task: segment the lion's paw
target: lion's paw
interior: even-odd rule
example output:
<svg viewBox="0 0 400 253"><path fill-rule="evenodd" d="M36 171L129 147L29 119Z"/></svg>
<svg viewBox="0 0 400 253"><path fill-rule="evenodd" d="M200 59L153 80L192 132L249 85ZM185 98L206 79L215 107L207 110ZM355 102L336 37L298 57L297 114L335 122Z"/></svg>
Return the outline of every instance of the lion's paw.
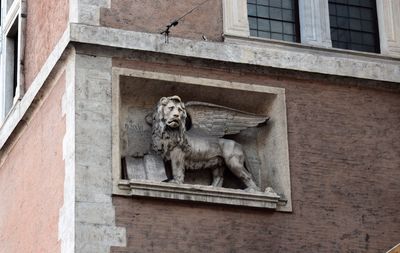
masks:
<svg viewBox="0 0 400 253"><path fill-rule="evenodd" d="M246 192L255 193L256 192L260 192L261 190L259 187L253 186L252 187L248 187L244 189Z"/></svg>
<svg viewBox="0 0 400 253"><path fill-rule="evenodd" d="M179 180L173 179L169 181L169 183L182 184L183 182Z"/></svg>

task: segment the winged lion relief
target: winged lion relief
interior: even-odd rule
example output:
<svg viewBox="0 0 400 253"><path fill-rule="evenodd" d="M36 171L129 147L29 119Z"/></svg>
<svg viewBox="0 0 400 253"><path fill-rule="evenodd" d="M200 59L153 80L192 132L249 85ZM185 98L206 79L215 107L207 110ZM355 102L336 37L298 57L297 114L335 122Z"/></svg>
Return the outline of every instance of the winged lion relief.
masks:
<svg viewBox="0 0 400 253"><path fill-rule="evenodd" d="M247 191L260 191L260 187L256 183L253 176L247 168L248 160L241 144L234 140L223 138L228 135L231 136L237 134L246 129L253 128L268 121L268 117L254 114L214 104L202 102L193 102L183 103L180 97L176 96L162 97L157 104L152 114L146 116L146 121L152 125L151 133L152 137L151 147L162 159L166 163L170 163L171 167L172 175L168 182L179 184L184 183L186 171L193 170L210 169L212 174L212 181L211 185L215 187L222 187L224 180L224 172L227 168L235 176L243 182Z"/></svg>

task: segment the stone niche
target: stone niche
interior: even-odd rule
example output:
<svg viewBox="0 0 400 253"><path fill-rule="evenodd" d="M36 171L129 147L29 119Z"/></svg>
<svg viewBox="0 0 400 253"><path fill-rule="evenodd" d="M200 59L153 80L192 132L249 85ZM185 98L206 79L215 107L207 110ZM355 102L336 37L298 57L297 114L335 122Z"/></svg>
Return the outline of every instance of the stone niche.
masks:
<svg viewBox="0 0 400 253"><path fill-rule="evenodd" d="M248 206L274 209L280 211L291 211L290 175L289 168L285 96L284 89L244 83L239 83L210 79L118 68L113 68L113 158L114 194L133 196L141 196L213 203ZM242 145L247 158L246 166L253 176L255 182L261 188L262 192L250 192L244 191L244 185L229 170L225 170L223 187L210 187L212 176L210 170L186 170L184 184L175 184L167 181L171 176L171 165L162 161L151 149L151 126L146 121L146 116L150 114L161 97L178 95L183 102L196 101L211 103L259 115L264 115L270 118L268 122L242 131L238 134L223 137L234 140ZM151 168L153 172L149 176L145 168Z"/></svg>

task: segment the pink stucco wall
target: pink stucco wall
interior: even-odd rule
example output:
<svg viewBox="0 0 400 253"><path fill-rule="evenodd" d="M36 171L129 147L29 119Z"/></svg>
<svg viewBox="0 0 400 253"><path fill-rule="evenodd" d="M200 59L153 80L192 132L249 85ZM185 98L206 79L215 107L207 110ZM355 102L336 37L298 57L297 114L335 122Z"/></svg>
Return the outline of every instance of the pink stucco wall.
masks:
<svg viewBox="0 0 400 253"><path fill-rule="evenodd" d="M27 14L26 37L25 57L24 61L25 69L25 88L28 89L50 54L53 50L67 28L68 24L69 10L69 0L27 0Z"/></svg>
<svg viewBox="0 0 400 253"><path fill-rule="evenodd" d="M65 118L62 114L61 105L61 99L65 89L65 73L51 86L46 88L43 100L39 102L29 119L24 123L18 131L18 135L11 136L9 143L2 149L0 169L0 253L51 253L60 252L60 244L58 240L58 230L59 210L63 203L64 168L62 141L65 133Z"/></svg>

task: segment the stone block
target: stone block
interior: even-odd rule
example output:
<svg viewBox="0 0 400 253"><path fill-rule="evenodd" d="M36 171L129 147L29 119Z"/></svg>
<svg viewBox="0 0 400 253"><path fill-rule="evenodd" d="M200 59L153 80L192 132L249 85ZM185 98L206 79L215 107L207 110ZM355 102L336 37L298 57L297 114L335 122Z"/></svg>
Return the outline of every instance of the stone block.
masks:
<svg viewBox="0 0 400 253"><path fill-rule="evenodd" d="M144 155L144 157L134 158L136 157L125 157L126 162L126 166L128 177L129 179L138 180L147 180L157 182L161 182L168 179L166 175L165 167L162 158L156 155Z"/></svg>

